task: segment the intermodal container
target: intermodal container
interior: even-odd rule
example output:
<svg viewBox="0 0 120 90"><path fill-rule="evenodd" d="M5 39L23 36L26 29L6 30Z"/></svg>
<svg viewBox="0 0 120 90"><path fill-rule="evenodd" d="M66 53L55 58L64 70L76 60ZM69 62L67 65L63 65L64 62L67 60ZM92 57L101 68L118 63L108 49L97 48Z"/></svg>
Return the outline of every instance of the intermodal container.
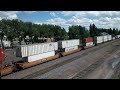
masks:
<svg viewBox="0 0 120 90"><path fill-rule="evenodd" d="M65 48L75 46L80 45L80 40L78 39L72 39L74 40L69 40L59 41L58 44L59 48Z"/></svg>
<svg viewBox="0 0 120 90"><path fill-rule="evenodd" d="M69 47L65 48L65 52L66 52L78 49L78 46L71 46L73 47Z"/></svg>
<svg viewBox="0 0 120 90"><path fill-rule="evenodd" d="M36 61L42 59L53 56L55 55L55 51L50 51L52 52L48 52L36 55L30 56L27 57L27 61L30 62Z"/></svg>
<svg viewBox="0 0 120 90"><path fill-rule="evenodd" d="M94 39L95 44L99 44L103 42L103 36L95 36Z"/></svg>
<svg viewBox="0 0 120 90"><path fill-rule="evenodd" d="M37 44L25 45L21 45L16 47L16 56L19 57L25 57L39 54L53 51L58 50L58 43L56 42L53 42L49 43L43 43Z"/></svg>
<svg viewBox="0 0 120 90"><path fill-rule="evenodd" d="M93 38L91 37L87 37L89 38L84 38L84 42L86 43L93 42Z"/></svg>
<svg viewBox="0 0 120 90"><path fill-rule="evenodd" d="M103 42L104 42L108 41L107 36L103 36Z"/></svg>
<svg viewBox="0 0 120 90"><path fill-rule="evenodd" d="M93 46L94 45L93 42L90 42L86 43L86 46Z"/></svg>
<svg viewBox="0 0 120 90"><path fill-rule="evenodd" d="M112 40L112 35L108 35L107 37L108 41Z"/></svg>

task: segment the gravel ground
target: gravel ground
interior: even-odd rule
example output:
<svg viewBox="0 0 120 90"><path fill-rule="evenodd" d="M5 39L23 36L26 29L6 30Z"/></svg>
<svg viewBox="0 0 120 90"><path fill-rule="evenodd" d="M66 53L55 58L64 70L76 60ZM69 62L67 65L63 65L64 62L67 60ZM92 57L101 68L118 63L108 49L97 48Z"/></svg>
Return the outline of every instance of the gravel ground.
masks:
<svg viewBox="0 0 120 90"><path fill-rule="evenodd" d="M89 49L75 53L61 58L57 59L56 60L41 64L31 68L18 72L14 73L13 74L2 77L4 79L17 79L24 78L28 79L26 78L41 79L61 79L72 78L78 74L86 68L90 66L90 65L94 63L102 57L103 57L107 54L106 53L110 51L114 45L114 44L119 43L120 43L119 39L109 42L103 44L95 47L93 47ZM70 58L77 57L79 55L81 55L80 57L75 60L71 61L66 61L69 60ZM50 68L51 67L56 66L57 63L58 65L58 66L56 69L55 67L47 70L46 68ZM60 65L58 64L63 62L65 62L65 65L64 63ZM15 59L13 60L17 60L19 59ZM110 54L111 55L114 53ZM10 61L10 58L9 59Z"/></svg>
<svg viewBox="0 0 120 90"><path fill-rule="evenodd" d="M120 64L119 64L114 73L112 78L110 79L120 79Z"/></svg>
<svg viewBox="0 0 120 90"><path fill-rule="evenodd" d="M117 59L115 58L120 58L120 56L117 56L117 53L120 52L120 47L118 48L116 49L118 49L116 53L115 51L112 55L110 54L108 58L106 58L104 62L93 71L85 76L84 79L110 79L113 74L115 75L114 70L116 70L112 68L112 63L110 63L111 61Z"/></svg>
<svg viewBox="0 0 120 90"><path fill-rule="evenodd" d="M119 62L115 68L114 67L114 72L110 78L111 79L120 79L120 64ZM119 54L119 58L116 58L120 60L120 56Z"/></svg>
<svg viewBox="0 0 120 90"><path fill-rule="evenodd" d="M35 77L32 78L35 79L63 79L70 78L70 79L74 76L78 74L79 74L79 72L83 71L85 69L90 66L90 65L94 63L100 59L100 61L102 56L103 58L106 54L106 51L110 50L110 48L112 47L108 46L106 47L105 47L96 51L90 53L85 56L83 56L77 60L76 60L73 62L71 62L60 67L50 71L42 75ZM103 53L100 53L101 52Z"/></svg>

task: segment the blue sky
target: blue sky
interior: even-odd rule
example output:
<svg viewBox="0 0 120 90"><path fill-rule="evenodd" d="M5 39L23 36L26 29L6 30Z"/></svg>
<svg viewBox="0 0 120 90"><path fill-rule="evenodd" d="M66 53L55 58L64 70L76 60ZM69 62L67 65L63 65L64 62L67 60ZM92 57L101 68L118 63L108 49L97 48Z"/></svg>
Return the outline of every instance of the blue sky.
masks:
<svg viewBox="0 0 120 90"><path fill-rule="evenodd" d="M120 11L52 11L54 12L50 11L0 11L0 20L3 19L19 19L23 21L28 21L38 24L49 24L58 25L66 29L66 31L68 31L68 27L72 25L80 25L84 26L88 29L90 24L93 24L94 23L97 27L102 28L119 28L120 30Z"/></svg>
<svg viewBox="0 0 120 90"><path fill-rule="evenodd" d="M36 12L29 14L24 12L22 13L18 13L18 19L25 21L38 22L43 22L51 18L52 18L52 17L49 12Z"/></svg>
<svg viewBox="0 0 120 90"><path fill-rule="evenodd" d="M59 17L63 18L67 20L68 19L72 17L70 16L64 17L61 13L61 11L57 11L53 12L55 11L51 12L51 11L46 12L42 11L38 11L38 12L31 13L29 14L25 12L20 13L16 14L18 15L18 19L25 21L38 22L44 22L55 17ZM52 13L55 13L56 16L52 15Z"/></svg>

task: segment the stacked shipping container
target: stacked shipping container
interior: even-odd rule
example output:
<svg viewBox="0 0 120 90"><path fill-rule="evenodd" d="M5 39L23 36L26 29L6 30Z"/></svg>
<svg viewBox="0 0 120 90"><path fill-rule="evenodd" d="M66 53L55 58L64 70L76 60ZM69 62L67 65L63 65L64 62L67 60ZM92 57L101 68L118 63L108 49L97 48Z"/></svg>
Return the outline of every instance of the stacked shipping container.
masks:
<svg viewBox="0 0 120 90"><path fill-rule="evenodd" d="M80 40L78 39L73 39L75 40L71 40L59 41L58 44L60 50L64 49L63 53L64 52L66 52L78 49L78 47L80 44Z"/></svg>
<svg viewBox="0 0 120 90"><path fill-rule="evenodd" d="M61 48L71 47L74 46L79 45L80 41L79 43L79 39L73 39L75 40L70 40L60 41L58 42L59 46L58 44L59 48Z"/></svg>
<svg viewBox="0 0 120 90"><path fill-rule="evenodd" d="M69 47L65 48L65 52L68 52L69 51L78 49L78 46L71 46L73 47Z"/></svg>
<svg viewBox="0 0 120 90"><path fill-rule="evenodd" d="M28 56L27 60L28 58L28 62L32 62L35 61L49 57L54 56L55 55L55 51L50 51L52 52L48 52L44 53L31 56Z"/></svg>
<svg viewBox="0 0 120 90"><path fill-rule="evenodd" d="M52 42L48 43L44 43L38 44L27 45L23 45L17 46L16 51L16 55L17 57L21 57L24 58L25 57L26 58L27 56L27 61L30 62L38 60L52 56L56 55L55 54L55 51L58 50L58 43L56 42Z"/></svg>
<svg viewBox="0 0 120 90"><path fill-rule="evenodd" d="M104 36L98 36L94 37L94 40L95 44L99 44L105 42L112 40L112 35L106 35Z"/></svg>
<svg viewBox="0 0 120 90"><path fill-rule="evenodd" d="M103 42L104 42L108 41L107 36L102 36L103 38Z"/></svg>
<svg viewBox="0 0 120 90"><path fill-rule="evenodd" d="M108 41L112 40L112 35L108 35L107 37Z"/></svg>
<svg viewBox="0 0 120 90"><path fill-rule="evenodd" d="M74 39L72 40L66 40L57 42L43 43L37 44L27 45L23 45L17 46L16 51L16 56L19 57L26 58L27 56L27 61L30 62L31 62L45 58L50 57L55 55L55 51L58 50L59 47L60 52L69 52L69 53L74 51L77 50L78 50L80 44L80 40L78 39ZM105 36L98 36L94 37L94 41L93 40L93 38L92 37L84 38L85 46L88 47L94 46L94 43L92 43L95 42L95 44L99 44L110 40L112 39L112 36L111 35L107 35Z"/></svg>
<svg viewBox="0 0 120 90"><path fill-rule="evenodd" d="M49 43L43 43L39 44L25 45L20 45L16 47L16 56L19 57L25 57L39 54L48 52L58 50L58 43L56 42L53 42Z"/></svg>
<svg viewBox="0 0 120 90"><path fill-rule="evenodd" d="M93 38L91 37L87 37L89 38L84 38L85 46L89 47L92 46L93 46Z"/></svg>
<svg viewBox="0 0 120 90"><path fill-rule="evenodd" d="M103 43L103 36L95 36L94 39L95 44L98 44Z"/></svg>

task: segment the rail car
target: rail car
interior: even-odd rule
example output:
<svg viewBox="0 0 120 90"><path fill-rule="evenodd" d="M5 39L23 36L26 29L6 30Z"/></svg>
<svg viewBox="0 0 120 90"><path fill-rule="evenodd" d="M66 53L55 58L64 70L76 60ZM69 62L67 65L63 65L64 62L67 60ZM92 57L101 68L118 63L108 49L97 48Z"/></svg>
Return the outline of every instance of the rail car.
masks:
<svg viewBox="0 0 120 90"><path fill-rule="evenodd" d="M6 75L12 73L14 69L12 67L15 65L11 66L7 66L3 64L4 61L6 57L5 53L5 49L3 45L5 44L0 43L0 73L1 75L0 76Z"/></svg>
<svg viewBox="0 0 120 90"><path fill-rule="evenodd" d="M114 38L110 35L106 35L104 36L96 36L93 38L94 37L89 37L82 39L84 40L76 39L68 40L64 40L56 42L43 43L35 44L22 45L18 45L16 48L16 57L21 57L22 59L22 60L17 62L13 62L13 65L5 67L2 71L3 72L2 75L3 76L11 73L14 72L28 68L39 64L53 60L58 58L63 57L70 54L80 51L84 49L87 49L98 45L115 39L120 38L120 36L118 35L116 36L117 38L114 37Z"/></svg>

